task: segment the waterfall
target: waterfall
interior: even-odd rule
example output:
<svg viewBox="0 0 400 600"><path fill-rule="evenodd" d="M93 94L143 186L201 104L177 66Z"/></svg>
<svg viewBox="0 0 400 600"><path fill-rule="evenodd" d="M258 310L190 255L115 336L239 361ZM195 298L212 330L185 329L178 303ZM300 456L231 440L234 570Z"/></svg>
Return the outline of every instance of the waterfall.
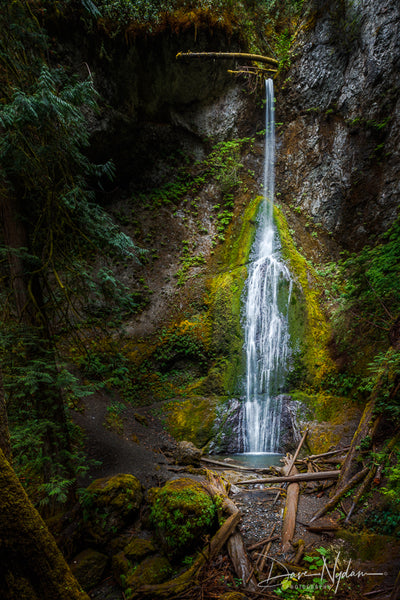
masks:
<svg viewBox="0 0 400 600"><path fill-rule="evenodd" d="M260 208L257 233L252 251L247 284L247 296L245 310L246 396L241 424L243 448L247 452L275 452L278 448L280 432L281 401L280 396L285 379L289 354L288 310L292 286L291 276L280 255L280 241L273 220L273 209L275 174L275 135L273 81L269 78L266 82L266 125L263 194L263 199Z"/></svg>

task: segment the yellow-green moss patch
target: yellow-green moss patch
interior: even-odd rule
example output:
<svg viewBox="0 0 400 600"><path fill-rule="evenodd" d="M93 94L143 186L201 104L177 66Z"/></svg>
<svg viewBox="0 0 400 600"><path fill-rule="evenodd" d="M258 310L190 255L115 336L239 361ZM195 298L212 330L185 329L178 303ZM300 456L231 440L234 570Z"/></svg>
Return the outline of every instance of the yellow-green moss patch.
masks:
<svg viewBox="0 0 400 600"><path fill-rule="evenodd" d="M327 345L331 335L330 329L327 321L320 306L319 298L320 294L318 282L318 276L315 270L299 252L295 247L285 217L276 205L274 206L274 215L278 228L282 244L283 257L288 261L290 269L304 295L306 316L305 336L302 344L303 354L303 360L313 384L319 384L328 373L336 371L336 366L329 353Z"/></svg>
<svg viewBox="0 0 400 600"><path fill-rule="evenodd" d="M171 401L164 405L164 409L167 416L167 425L168 429L175 438L179 440L186 440L192 442L198 447L204 447L208 442L212 435L212 430L216 415L216 408L218 400L216 397L192 397L189 399Z"/></svg>

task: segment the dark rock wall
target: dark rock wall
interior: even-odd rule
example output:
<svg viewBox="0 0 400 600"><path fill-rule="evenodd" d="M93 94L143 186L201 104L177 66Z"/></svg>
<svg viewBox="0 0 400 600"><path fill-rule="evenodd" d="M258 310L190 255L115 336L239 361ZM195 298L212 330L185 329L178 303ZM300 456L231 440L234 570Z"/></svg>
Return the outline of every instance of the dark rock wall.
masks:
<svg viewBox="0 0 400 600"><path fill-rule="evenodd" d="M277 178L277 187L284 201L308 213L316 223L320 223L342 247L354 250L386 229L395 219L400 197L400 5L397 0L360 0L348 4L337 0L311 9L308 22L299 39L299 44L289 72L277 84L277 120L282 121Z"/></svg>

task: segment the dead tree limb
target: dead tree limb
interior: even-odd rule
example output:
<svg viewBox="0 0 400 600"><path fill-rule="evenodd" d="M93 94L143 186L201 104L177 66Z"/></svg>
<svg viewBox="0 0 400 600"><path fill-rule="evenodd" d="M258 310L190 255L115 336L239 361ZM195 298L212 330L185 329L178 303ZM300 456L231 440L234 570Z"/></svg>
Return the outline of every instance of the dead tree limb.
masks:
<svg viewBox="0 0 400 600"><path fill-rule="evenodd" d="M235 52L187 52L178 52L175 59L188 58L217 59L237 59L250 60L254 61L267 63L278 67L279 63L275 58L267 57L262 55L245 53Z"/></svg>
<svg viewBox="0 0 400 600"><path fill-rule="evenodd" d="M336 488L336 492L340 492L346 486L352 475L356 467L355 462L355 458L359 451L359 446L364 439L368 437L372 438L381 420L381 416L375 417L374 413L376 392L373 397L366 405L358 427L353 437L350 448L348 452L340 472L340 477Z"/></svg>
<svg viewBox="0 0 400 600"><path fill-rule="evenodd" d="M375 476L376 471L378 466L373 465L367 474L364 480L354 496L353 502L345 519L344 524L348 523L357 504L368 488Z"/></svg>
<svg viewBox="0 0 400 600"><path fill-rule="evenodd" d="M298 500L300 489L299 483L291 482L287 488L286 503L284 511L282 530L282 548L284 553L288 552L291 547L291 542L294 536L297 512ZM295 455L284 467L283 470L288 476L292 471L295 475L299 473L294 465ZM299 450L305 438L305 433L298 449Z"/></svg>
<svg viewBox="0 0 400 600"><path fill-rule="evenodd" d="M264 569L267 558L268 553L271 547L273 539L271 538L265 545L262 551L261 560L258 568L260 573L262 573ZM276 524L274 524L273 528L271 531L271 537L276 527Z"/></svg>
<svg viewBox="0 0 400 600"><path fill-rule="evenodd" d="M315 515L311 518L310 523L314 521L318 518L324 515L328 511L333 509L345 493L348 491L366 475L369 469L368 466L354 475L350 480L342 489L335 493L333 497L329 500L325 506L315 513Z"/></svg>
<svg viewBox="0 0 400 600"><path fill-rule="evenodd" d="M246 549L249 551L251 551L261 547L262 546L270 542L272 543L274 541L280 537L279 535L272 535L275 529L276 525L274 525L270 535L266 538L263 539L258 542L255 543Z"/></svg>
<svg viewBox="0 0 400 600"><path fill-rule="evenodd" d="M281 476L248 480L238 482L234 485L247 485L254 484L275 483L290 482L313 481L318 481L330 479L337 479L340 473L337 469L333 471L326 471L315 473L300 473L295 475L287 476Z"/></svg>
<svg viewBox="0 0 400 600"><path fill-rule="evenodd" d="M297 472L297 470L294 466L295 462L297 458L301 448L306 438L308 432L308 428L307 427L304 433L292 458L288 463L285 475L290 475L293 469L293 473Z"/></svg>
<svg viewBox="0 0 400 600"><path fill-rule="evenodd" d="M327 452L321 454L317 454L308 456L305 457L304 460L313 460L330 456L346 452L350 449L350 446L346 446L348 447Z"/></svg>
<svg viewBox="0 0 400 600"><path fill-rule="evenodd" d="M257 590L257 582L252 573L252 568L249 560L247 556L242 537L240 533L237 531L230 536L227 544L228 552L236 574L238 578L245 582L245 588L252 591Z"/></svg>
<svg viewBox="0 0 400 600"><path fill-rule="evenodd" d="M270 471L270 467L261 468L253 467L248 467L225 462L212 459L204 457L201 457L200 461L209 464L217 466L226 469L244 471L254 472L261 473L265 473Z"/></svg>

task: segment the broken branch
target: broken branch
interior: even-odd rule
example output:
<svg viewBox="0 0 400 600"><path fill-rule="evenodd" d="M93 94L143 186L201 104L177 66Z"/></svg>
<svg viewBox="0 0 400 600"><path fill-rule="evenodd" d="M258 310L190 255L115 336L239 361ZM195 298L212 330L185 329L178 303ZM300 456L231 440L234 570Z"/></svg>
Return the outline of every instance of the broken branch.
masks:
<svg viewBox="0 0 400 600"><path fill-rule="evenodd" d="M192 52L180 52L176 54L176 59L183 58L193 58L216 59L239 59L252 60L254 61L268 63L277 67L279 66L279 62L275 59L261 55L245 53L235 52Z"/></svg>

